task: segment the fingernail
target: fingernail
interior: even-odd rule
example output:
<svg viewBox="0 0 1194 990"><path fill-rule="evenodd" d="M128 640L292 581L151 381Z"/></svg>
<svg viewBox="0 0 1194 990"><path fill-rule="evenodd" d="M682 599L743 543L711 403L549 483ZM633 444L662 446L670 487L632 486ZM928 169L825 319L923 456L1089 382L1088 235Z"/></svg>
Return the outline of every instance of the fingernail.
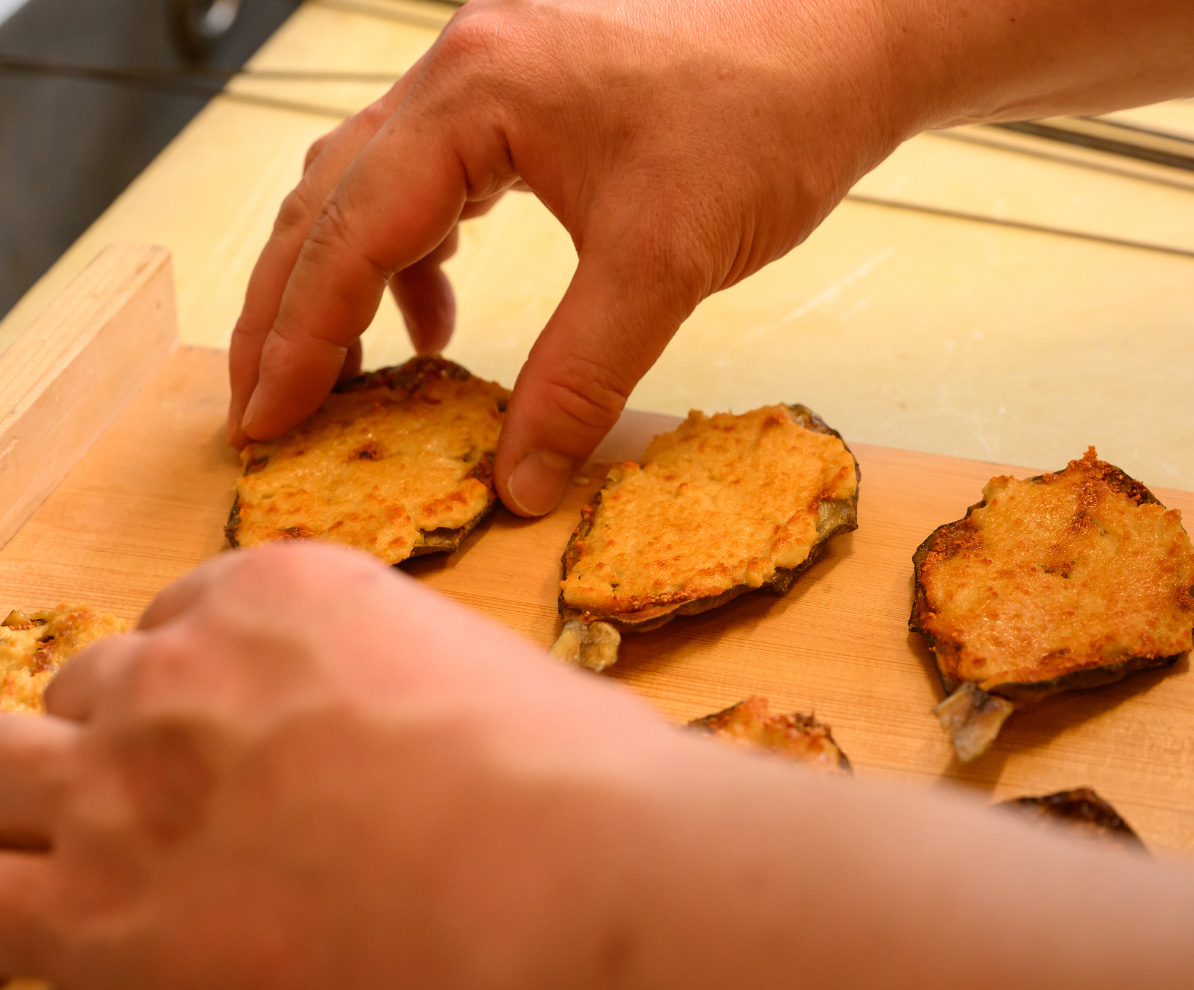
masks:
<svg viewBox="0 0 1194 990"><path fill-rule="evenodd" d="M538 450L526 455L515 467L508 480L507 491L515 510L528 516L543 516L556 507L562 498L572 472L573 465L570 459L556 452Z"/></svg>

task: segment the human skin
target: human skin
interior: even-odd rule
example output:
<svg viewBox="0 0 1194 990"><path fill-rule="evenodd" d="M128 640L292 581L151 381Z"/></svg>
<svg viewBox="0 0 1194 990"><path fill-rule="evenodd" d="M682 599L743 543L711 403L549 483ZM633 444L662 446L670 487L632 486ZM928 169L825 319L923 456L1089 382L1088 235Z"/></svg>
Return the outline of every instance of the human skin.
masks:
<svg viewBox="0 0 1194 990"><path fill-rule="evenodd" d="M958 795L818 776L781 758L760 756L669 726L627 691L570 667L361 553L320 545L290 544L224 554L168 589L147 609L137 632L100 643L68 664L46 694L50 715L0 717L0 835L24 848L0 851L0 970L50 977L59 990L190 988L636 988L769 986L946 988L1192 986L1194 873L1074 838L1050 836Z"/></svg>
<svg viewBox="0 0 1194 990"><path fill-rule="evenodd" d="M917 131L956 123L1099 111L1194 92L1194 23L1188 0L987 0L739 0L651 3L639 0L474 0L460 11L427 54L382 98L313 147L302 182L286 200L252 277L231 345L229 436L233 443L272 438L312 413L337 379L359 368L359 340L389 283L401 306L417 350L438 351L450 337L455 303L441 266L455 248L457 222L482 213L511 187L530 189L571 234L579 256L576 274L518 376L496 459L495 479L504 504L523 515L541 514L557 504L573 465L584 460L613 423L631 391L699 300L740 280L799 244L864 173Z"/></svg>

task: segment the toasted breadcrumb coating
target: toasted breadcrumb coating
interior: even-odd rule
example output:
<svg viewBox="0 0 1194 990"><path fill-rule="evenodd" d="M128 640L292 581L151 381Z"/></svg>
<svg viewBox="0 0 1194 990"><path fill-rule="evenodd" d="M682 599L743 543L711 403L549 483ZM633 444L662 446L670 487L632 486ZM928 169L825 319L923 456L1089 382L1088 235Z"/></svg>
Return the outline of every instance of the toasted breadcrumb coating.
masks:
<svg viewBox="0 0 1194 990"><path fill-rule="evenodd" d="M311 418L275 441L249 444L241 454L246 473L237 483L235 503L227 530L231 545L250 546L281 539L316 538L364 549L392 564L421 553L454 549L495 501L492 466L508 393L503 387L471 376L466 370L443 359L426 357L359 377L337 390Z"/></svg>
<svg viewBox="0 0 1194 990"><path fill-rule="evenodd" d="M100 612L86 605L61 605L56 608L29 613L13 610L0 626L0 712L43 713L45 709L42 697L47 684L65 661L99 639L129 631L132 624L126 620Z"/></svg>
<svg viewBox="0 0 1194 990"><path fill-rule="evenodd" d="M965 519L938 530L918 553L918 602L913 622L929 639L948 690L966 681L989 693L1013 685L1047 685L1079 673L1122 668L1122 673L1190 650L1194 625L1194 552L1178 511L1166 509L1141 485L1098 457L1093 447L1063 471L1021 481L1008 477L994 477Z"/></svg>
<svg viewBox="0 0 1194 990"><path fill-rule="evenodd" d="M724 710L689 723L689 727L710 733L730 743L751 749L774 753L803 762L824 773L851 773L849 761L836 743L829 728L811 715L770 713L767 698L753 696Z"/></svg>
<svg viewBox="0 0 1194 990"><path fill-rule="evenodd" d="M596 505L590 506L565 559L561 602L567 608L600 616L630 613L649 607L713 598L735 590L756 589L805 563L824 534L822 505L855 499L857 492L856 461L838 436L801 426L790 408L777 404L740 415L692 413L675 431L654 438L640 464L626 463L614 467Z"/></svg>

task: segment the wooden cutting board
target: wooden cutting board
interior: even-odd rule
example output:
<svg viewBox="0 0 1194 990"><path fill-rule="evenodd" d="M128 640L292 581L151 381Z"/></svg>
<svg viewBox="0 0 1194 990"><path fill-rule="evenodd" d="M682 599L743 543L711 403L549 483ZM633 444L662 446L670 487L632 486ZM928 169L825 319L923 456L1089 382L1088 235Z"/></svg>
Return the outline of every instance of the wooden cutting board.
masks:
<svg viewBox="0 0 1194 990"><path fill-rule="evenodd" d="M717 710L752 694L766 695L777 709L812 711L829 723L860 776L903 777L927 786L951 780L1001 798L1091 785L1116 806L1154 850L1194 855L1194 682L1185 657L1166 670L1145 672L1109 688L1060 696L1011 717L993 750L969 766L960 765L930 709L943 695L926 649L906 628L912 597L911 553L936 525L961 517L993 474L1030 475L1059 464L1021 468L852 444L862 470L858 530L835 543L783 598L763 593L744 596L722 609L676 621L651 633L625 636L619 663L606 674L645 696L666 716L681 721ZM165 585L226 546L222 531L239 465L223 439L227 394L225 353L185 347L168 355L97 439L40 451L60 468L61 479L0 552L0 607L27 607L85 600L132 618ZM406 572L546 647L558 631L556 604L560 556L583 505L604 480L603 461L637 457L651 436L675 422L670 417L628 412L588 466L578 473L562 506L545 519L527 522L499 508L452 556L422 558L403 566ZM88 341L99 340L96 311L69 302L105 300L107 318L129 322L119 340L134 332L159 342L173 318L170 305L138 309L133 302L161 289L162 257L136 248L105 255L69 291L56 319L64 327L85 323ZM102 420L86 387L74 386L48 417L57 424ZM1194 519L1194 494L1156 489L1157 497ZM0 497L19 502L20 490L12 488L5 447L0 450ZM81 352L92 367L104 363L104 346ZM134 261L142 265L132 280L112 277ZM14 421L12 413L0 421L0 445ZM110 305L113 290L133 307L124 307ZM41 388L53 388L58 376L41 376Z"/></svg>

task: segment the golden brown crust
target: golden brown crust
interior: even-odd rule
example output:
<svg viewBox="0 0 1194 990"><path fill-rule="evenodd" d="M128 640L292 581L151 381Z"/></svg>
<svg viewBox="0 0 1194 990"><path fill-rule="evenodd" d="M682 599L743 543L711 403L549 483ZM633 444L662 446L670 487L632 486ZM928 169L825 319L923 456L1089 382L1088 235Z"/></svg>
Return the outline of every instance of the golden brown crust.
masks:
<svg viewBox="0 0 1194 990"><path fill-rule="evenodd" d="M1144 851L1144 844L1137 834L1118 813L1112 805L1090 788L1078 788L1038 797L1023 797L1002 802L1002 806L1015 811L1044 827L1062 826L1075 834L1139 851Z"/></svg>
<svg viewBox="0 0 1194 990"><path fill-rule="evenodd" d="M30 612L13 610L0 625L0 712L44 713L43 694L46 686L64 662L99 639L129 631L132 623L84 605L61 605L56 608Z"/></svg>
<svg viewBox="0 0 1194 990"><path fill-rule="evenodd" d="M755 750L774 753L800 761L824 773L851 774L850 763L835 741L829 728L811 715L770 713L767 698L752 696L726 709L690 722L689 728L712 734L728 742Z"/></svg>
<svg viewBox="0 0 1194 990"><path fill-rule="evenodd" d="M559 609L564 618L607 621L621 631L653 629L678 615L700 613L760 587L781 593L822 553L830 538L857 527L858 464L838 434L804 406L769 406L740 416L692 414L678 430L655 438L641 464L614 465L603 489L582 510L581 519L563 554Z"/></svg>
<svg viewBox="0 0 1194 990"><path fill-rule="evenodd" d="M1009 711L1060 691L1094 687L1114 682L1139 669L1170 663L1190 648L1194 626L1194 551L1176 510L1166 510L1147 488L1114 466L1100 461L1093 447L1063 470L1020 481L1005 476L993 478L963 519L937 528L914 553L915 599L908 627L926 637L948 697L935 711L952 734L961 759L971 759L988 749Z"/></svg>
<svg viewBox="0 0 1194 990"><path fill-rule="evenodd" d="M474 377L467 370L441 357L417 357L403 365L364 374L340 386L310 419L274 442L250 444L242 453L244 468L225 530L230 546L250 546L274 540L317 538L365 549L392 564L412 556L454 550L491 508L496 498L492 477L494 456L509 392L500 386Z"/></svg>
<svg viewBox="0 0 1194 990"><path fill-rule="evenodd" d="M994 477L962 520L942 526L924 541L914 555L916 598L908 626L926 637L947 693L967 682L1023 705L1055 692L1110 683L1144 667L1168 663L1190 648L1194 616L1194 553L1177 510L1167 511L1143 485L1098 458L1093 448L1062 471L1018 482L1008 477Z"/></svg>

